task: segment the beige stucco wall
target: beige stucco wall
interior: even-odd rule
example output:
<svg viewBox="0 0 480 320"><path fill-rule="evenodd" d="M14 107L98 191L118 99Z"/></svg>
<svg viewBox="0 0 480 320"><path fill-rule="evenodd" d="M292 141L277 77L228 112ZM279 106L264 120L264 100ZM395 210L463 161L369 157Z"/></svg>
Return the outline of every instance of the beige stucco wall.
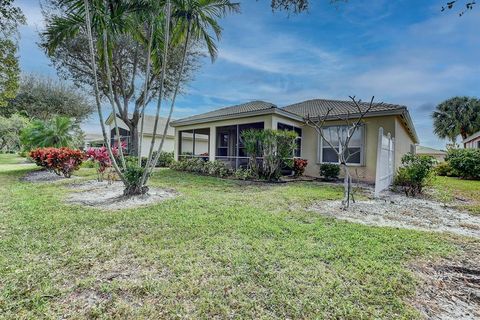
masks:
<svg viewBox="0 0 480 320"><path fill-rule="evenodd" d="M257 122L264 122L266 128L271 128L276 129L279 122L296 126L302 128L301 157L308 160L308 163L305 174L309 176L319 177L318 148L318 135L314 128L309 127L303 123L280 115L275 114L273 115L267 115L214 122L201 124L178 127L175 128L175 135L177 143L175 143L175 156L178 160L178 132L184 130L210 128L210 160L215 160L216 134L216 127ZM360 166L351 165L351 172L355 179L359 178L360 180L373 183L375 179L377 152L378 133L380 127L383 127L385 134L389 133L397 140L395 151L395 164L397 169L401 158L404 153L410 152L413 141L399 117L393 116L370 117L364 119L365 127L365 138L364 165ZM327 125L344 125L345 121L328 121Z"/></svg>
<svg viewBox="0 0 480 320"><path fill-rule="evenodd" d="M385 133L390 132L393 136L395 133L395 116L390 116L388 117L373 117L364 119L365 127L365 142L364 161L364 165L350 165L351 173L355 179L359 179L368 182L375 182L376 163L377 153L378 132L380 127L383 127ZM317 177L319 176L320 163L318 163L318 154L319 150L318 141L318 135L314 128L304 126L302 144L302 158L307 159L308 163L306 170L306 175ZM345 121L328 121L325 125L344 125Z"/></svg>
<svg viewBox="0 0 480 320"><path fill-rule="evenodd" d="M173 130L169 130L164 143L162 150L168 152L174 151L175 142L175 138L173 134ZM144 134L142 141L142 156L148 156L149 151L153 134ZM154 148L155 152L158 149L162 136L161 134L157 134L156 136ZM120 119L117 118L117 123L119 128L123 128L124 129L129 130L128 126ZM111 132L115 128L113 120L112 122L108 124L109 128L107 134L109 137ZM163 127L160 126L157 130L157 132L163 132ZM149 123L147 126L151 126ZM152 130L154 129L149 129Z"/></svg>
<svg viewBox="0 0 480 320"><path fill-rule="evenodd" d="M401 159L403 155L414 150L415 150L414 143L413 139L410 136L404 124L401 119L397 117L395 123L395 168L398 169L401 164Z"/></svg>
<svg viewBox="0 0 480 320"><path fill-rule="evenodd" d="M143 140L142 141L142 151L141 149L142 156L148 156L152 139L152 137L150 136L144 136ZM161 151L172 152L174 149L175 142L174 137L167 136L165 139L164 144ZM161 137L156 136L158 137L155 139L154 150L155 151L157 151L161 141Z"/></svg>

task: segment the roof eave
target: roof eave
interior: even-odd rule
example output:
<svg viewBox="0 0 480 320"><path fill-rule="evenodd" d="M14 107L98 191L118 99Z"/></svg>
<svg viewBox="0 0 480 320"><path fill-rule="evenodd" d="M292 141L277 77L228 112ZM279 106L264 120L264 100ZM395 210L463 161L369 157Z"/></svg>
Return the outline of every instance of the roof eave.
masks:
<svg viewBox="0 0 480 320"><path fill-rule="evenodd" d="M299 121L303 121L303 118L299 116L284 110L280 109L276 107L271 107L271 108L260 110L246 112L235 114L228 115L207 117L198 119L190 120L179 120L171 122L170 125L173 127L178 127L206 123L227 120L257 116L271 114L277 114Z"/></svg>

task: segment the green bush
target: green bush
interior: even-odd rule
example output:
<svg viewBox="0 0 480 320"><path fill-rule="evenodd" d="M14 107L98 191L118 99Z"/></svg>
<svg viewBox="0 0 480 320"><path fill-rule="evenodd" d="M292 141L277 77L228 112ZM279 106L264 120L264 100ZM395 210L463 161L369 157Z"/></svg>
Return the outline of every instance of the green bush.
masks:
<svg viewBox="0 0 480 320"><path fill-rule="evenodd" d="M480 149L450 149L447 154L446 159L450 166L460 177L470 179L480 179Z"/></svg>
<svg viewBox="0 0 480 320"><path fill-rule="evenodd" d="M83 168L96 168L97 165L96 165L95 161L89 160L87 160L82 163L80 167Z"/></svg>
<svg viewBox="0 0 480 320"><path fill-rule="evenodd" d="M148 192L148 186L143 186L142 188L141 182L141 178L145 170L146 169L137 165L139 164L135 161L136 157L130 157L130 159L126 161L126 167L123 171L124 177L127 185L124 191L124 196L129 196L133 194L142 194Z"/></svg>
<svg viewBox="0 0 480 320"><path fill-rule="evenodd" d="M205 164L205 173L212 176L221 177L225 177L231 174L231 172L229 168L223 162L219 161L215 161L211 162L212 161L206 161Z"/></svg>
<svg viewBox="0 0 480 320"><path fill-rule="evenodd" d="M320 176L321 176L326 180L330 181L337 180L340 172L340 165L336 164L325 163L320 165Z"/></svg>
<svg viewBox="0 0 480 320"><path fill-rule="evenodd" d="M296 147L296 142L297 134L292 131L266 129L262 130L254 129L250 129L242 132L241 136L246 153L249 155L249 167L255 177L267 180L279 180L282 170L287 167L293 167L293 154ZM262 156L261 167L257 159Z"/></svg>
<svg viewBox="0 0 480 320"><path fill-rule="evenodd" d="M212 162L203 160L202 158L189 158L173 162L170 166L171 169L179 171L184 171L198 173L213 176L220 177L224 177L230 175L231 173L230 169L221 161L214 161Z"/></svg>
<svg viewBox="0 0 480 320"><path fill-rule="evenodd" d="M157 162L156 167L168 167L173 163L174 159L174 152L171 152L161 151L159 158Z"/></svg>
<svg viewBox="0 0 480 320"><path fill-rule="evenodd" d="M430 181L433 175L434 158L429 156L423 156L407 153L402 158L402 167L398 171L393 184L402 188L406 195L414 197L418 194L422 193L423 189Z"/></svg>
<svg viewBox="0 0 480 320"><path fill-rule="evenodd" d="M441 176L445 176L454 177L458 176L458 173L452 168L448 162L439 162L435 167L435 171L436 175Z"/></svg>
<svg viewBox="0 0 480 320"><path fill-rule="evenodd" d="M234 173L235 178L242 180L246 180L253 179L255 178L255 174L251 169L247 169L239 168Z"/></svg>

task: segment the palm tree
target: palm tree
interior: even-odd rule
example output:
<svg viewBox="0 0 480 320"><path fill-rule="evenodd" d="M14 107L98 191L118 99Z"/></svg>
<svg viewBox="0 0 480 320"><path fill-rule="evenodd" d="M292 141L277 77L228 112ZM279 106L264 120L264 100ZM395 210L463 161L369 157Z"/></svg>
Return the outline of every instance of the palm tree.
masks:
<svg viewBox="0 0 480 320"><path fill-rule="evenodd" d="M31 149L37 147L79 147L74 145L75 143L75 137L79 130L79 126L71 118L58 116L51 120L45 122L40 120L36 120L28 127L22 131L21 138L22 143L26 149Z"/></svg>
<svg viewBox="0 0 480 320"><path fill-rule="evenodd" d="M174 50L182 49L181 65L175 77L175 86L165 130L167 130L173 111L183 73L188 50L194 41L206 45L213 62L217 51L214 38L220 39L221 29L217 21L228 12L238 11L239 5L228 0L148 0L126 1L98 0L57 0L67 12L67 18L61 18L49 24L54 26L46 31L49 41L53 48L60 41L75 36L81 28L86 28L90 57L90 62L98 114L105 142L111 158L113 166L126 186L126 193L132 194L147 192L146 184L164 144L165 131L154 161L154 147L161 104L165 98L163 85L168 60ZM121 155L122 168L119 167L113 156L105 128L101 108L101 97L97 73L98 69L96 56L100 57L98 65L103 66L108 86L107 98L112 105L112 110L115 114L114 98L111 87L112 82L110 61L113 48L111 39L121 35L128 35L138 43L140 48L146 48L146 80L151 68L160 76L160 89L157 94L157 108L153 136L146 165L138 182L126 182L124 173L130 169L124 165L123 157ZM148 95L148 80L144 82L144 95ZM145 103L140 107L142 119L145 111ZM115 131L119 127L115 123Z"/></svg>
<svg viewBox="0 0 480 320"><path fill-rule="evenodd" d="M142 185L146 180L152 171L159 158L174 108L176 99L178 93L183 70L189 47L193 43L200 45L204 45L207 49L213 63L217 55L217 48L214 40L220 40L222 29L217 21L222 18L228 13L239 12L240 7L239 3L234 3L229 0L173 0L174 6L173 5L172 19L174 25L172 39L174 45L183 45L183 52L179 74L178 74L168 116L160 144L155 157L147 162L146 169L142 177ZM151 148L153 148L154 142L153 138Z"/></svg>
<svg viewBox="0 0 480 320"><path fill-rule="evenodd" d="M433 118L434 132L437 136L443 139L450 139L454 144L459 134L464 139L475 132L480 130L480 99L469 97L463 97L453 97L439 104L436 108L432 115Z"/></svg>

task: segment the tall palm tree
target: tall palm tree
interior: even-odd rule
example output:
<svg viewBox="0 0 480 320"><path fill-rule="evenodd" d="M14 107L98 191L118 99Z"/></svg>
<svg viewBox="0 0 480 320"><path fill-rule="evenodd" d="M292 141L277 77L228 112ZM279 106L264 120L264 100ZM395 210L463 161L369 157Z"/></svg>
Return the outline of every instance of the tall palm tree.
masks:
<svg viewBox="0 0 480 320"><path fill-rule="evenodd" d="M223 17L227 12L238 11L239 4L224 0L126 0L122 1L104 0L57 0L67 10L67 17L50 23L53 27L47 31L47 36L53 47L60 42L76 35L81 28L85 28L89 47L94 90L98 113L105 141L108 147L113 166L125 184L127 190L138 193L148 190L145 186L162 149L166 133L173 111L183 73L188 50L193 41L204 44L208 50L213 62L217 52L214 38L219 39L222 30L217 20ZM146 77L149 73L150 68L160 75L160 89L157 94L157 108L153 136L146 165L141 178L132 188L131 183L126 181L123 174L128 168L122 165L122 170L117 164L110 147L103 120L97 71L103 66L107 80L108 88L107 98L112 104L112 109L115 113L111 85L112 81L110 69L111 65L110 58L112 50L111 39L118 35L129 35L143 48L147 48L146 52L147 56ZM162 102L165 98L163 80L165 76L168 60L173 50L182 49L181 65L178 72L175 76L175 87L164 133L157 153L153 161L156 132ZM141 107L141 115L143 119L145 109L145 103ZM147 79L144 85L146 95L149 87ZM96 56L101 57L97 66Z"/></svg>
<svg viewBox="0 0 480 320"><path fill-rule="evenodd" d="M480 99L469 97L463 97L453 97L439 104L436 108L432 115L433 118L434 132L437 136L443 139L448 139L455 143L456 139L459 135L464 139L470 135L480 130Z"/></svg>
<svg viewBox="0 0 480 320"><path fill-rule="evenodd" d="M171 101L170 109L160 144L157 150L156 155L152 161L147 163L146 170L142 178L144 184L148 176L153 170L155 164L158 160L162 150L165 138L174 108L176 99L178 93L183 70L189 47L194 43L206 46L213 63L217 55L217 48L214 40L220 40L222 29L217 20L222 18L228 13L239 12L240 4L229 0L173 0L174 5L172 15L172 21L174 25L172 39L174 45L179 45L183 46L183 50L180 71L177 77L174 92ZM152 140L152 148L154 142Z"/></svg>

